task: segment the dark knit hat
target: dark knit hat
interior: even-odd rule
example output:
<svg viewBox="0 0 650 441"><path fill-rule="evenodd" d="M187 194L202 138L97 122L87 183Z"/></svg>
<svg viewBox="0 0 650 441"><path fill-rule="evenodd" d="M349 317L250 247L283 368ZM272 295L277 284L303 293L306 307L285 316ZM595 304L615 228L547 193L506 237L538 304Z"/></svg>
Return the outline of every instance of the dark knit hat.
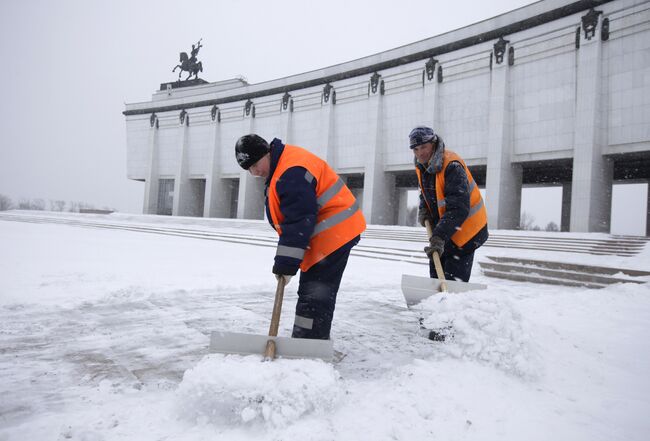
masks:
<svg viewBox="0 0 650 441"><path fill-rule="evenodd" d="M235 150L236 160L243 169L247 170L270 151L270 147L266 140L255 134L241 136L236 143Z"/></svg>
<svg viewBox="0 0 650 441"><path fill-rule="evenodd" d="M411 150L417 146L428 142L432 142L435 144L437 140L437 137L432 128L424 126L420 126L413 128L409 135L409 143Z"/></svg>

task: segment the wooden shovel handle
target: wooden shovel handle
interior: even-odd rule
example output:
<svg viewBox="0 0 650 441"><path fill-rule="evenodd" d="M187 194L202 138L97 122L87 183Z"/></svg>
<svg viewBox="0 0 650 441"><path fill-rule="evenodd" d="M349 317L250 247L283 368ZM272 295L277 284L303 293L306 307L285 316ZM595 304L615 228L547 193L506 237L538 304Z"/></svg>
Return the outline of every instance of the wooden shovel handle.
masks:
<svg viewBox="0 0 650 441"><path fill-rule="evenodd" d="M285 283L285 279L282 275L278 280L270 327L268 336L274 337L278 335L279 324L282 306ZM268 339L264 355L264 359L272 360L275 357L276 347L274 339Z"/></svg>
<svg viewBox="0 0 650 441"><path fill-rule="evenodd" d="M266 344L263 360L264 361L270 361L274 359L276 354L276 344L274 340L270 339L269 339Z"/></svg>
<svg viewBox="0 0 650 441"><path fill-rule="evenodd" d="M439 254L435 250L432 254L432 258L434 263L434 265L438 279L441 281L440 287L440 291L445 292L447 291L447 286L445 282L446 281ZM425 220L425 225L427 233L429 239L433 236L433 232L431 224L429 220Z"/></svg>

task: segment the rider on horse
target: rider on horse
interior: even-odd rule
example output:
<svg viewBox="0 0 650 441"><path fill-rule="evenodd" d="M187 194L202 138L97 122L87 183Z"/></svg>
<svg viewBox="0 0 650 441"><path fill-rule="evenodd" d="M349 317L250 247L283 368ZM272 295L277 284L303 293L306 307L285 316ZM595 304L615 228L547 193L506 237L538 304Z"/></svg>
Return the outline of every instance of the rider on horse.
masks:
<svg viewBox="0 0 650 441"><path fill-rule="evenodd" d="M198 72L202 72L202 64L199 60L198 62L196 57L201 47L202 47L201 42L201 38L196 45L192 44L191 57L188 57L187 52L180 52L180 64L174 67L173 72L178 68L180 68L179 75L179 82L183 71L190 73L186 79L187 82L193 74L197 80L198 78Z"/></svg>

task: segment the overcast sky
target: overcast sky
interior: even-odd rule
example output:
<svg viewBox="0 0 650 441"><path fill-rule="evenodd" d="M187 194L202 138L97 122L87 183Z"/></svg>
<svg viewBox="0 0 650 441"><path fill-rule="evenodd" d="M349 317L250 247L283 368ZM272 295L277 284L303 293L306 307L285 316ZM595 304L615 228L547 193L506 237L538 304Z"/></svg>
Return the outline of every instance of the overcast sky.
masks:
<svg viewBox="0 0 650 441"><path fill-rule="evenodd" d="M204 46L198 54L205 70L200 76L210 82L243 76L252 84L325 67L380 52L459 28L532 3L528 0L404 0L400 1L332 0L326 2L234 0L190 1L68 1L2 0L0 4L0 53L4 62L0 74L0 82L3 92L0 104L0 192L17 201L24 198L36 198L85 202L126 212L141 213L144 184L126 179L126 147L124 103L148 101L161 83L174 80L177 74L171 72L181 51L189 52L192 44L202 37Z"/></svg>

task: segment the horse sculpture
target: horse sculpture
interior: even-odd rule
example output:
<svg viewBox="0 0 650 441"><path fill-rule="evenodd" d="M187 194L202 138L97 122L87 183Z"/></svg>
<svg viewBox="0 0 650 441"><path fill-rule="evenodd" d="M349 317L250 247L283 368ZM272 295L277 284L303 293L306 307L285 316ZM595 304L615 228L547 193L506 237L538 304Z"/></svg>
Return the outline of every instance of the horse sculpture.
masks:
<svg viewBox="0 0 650 441"><path fill-rule="evenodd" d="M174 67L172 71L173 73L178 68L180 68L178 79L180 81L183 70L184 71L188 72L188 76L185 81L189 80L192 75L194 75L195 79L198 79L198 72L202 72L202 63L198 61L196 56L202 46L201 44L201 40L199 40L196 46L192 45L191 57L188 57L187 52L180 52L180 64Z"/></svg>
<svg viewBox="0 0 650 441"><path fill-rule="evenodd" d="M198 72L202 72L202 62L192 62L188 56L186 52L180 52L180 64L174 67L173 72L178 68L180 68L178 79L180 80L183 71L188 72L188 76L186 79L188 81L193 74L197 80L198 78Z"/></svg>

